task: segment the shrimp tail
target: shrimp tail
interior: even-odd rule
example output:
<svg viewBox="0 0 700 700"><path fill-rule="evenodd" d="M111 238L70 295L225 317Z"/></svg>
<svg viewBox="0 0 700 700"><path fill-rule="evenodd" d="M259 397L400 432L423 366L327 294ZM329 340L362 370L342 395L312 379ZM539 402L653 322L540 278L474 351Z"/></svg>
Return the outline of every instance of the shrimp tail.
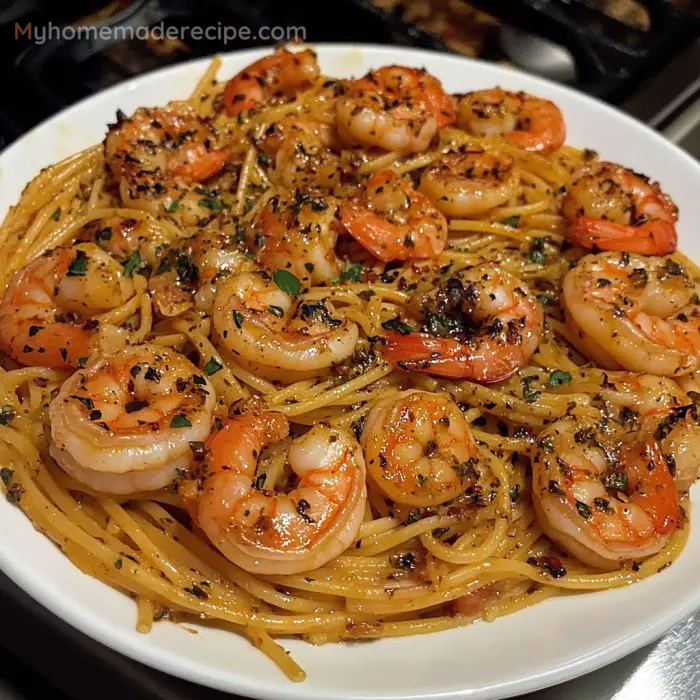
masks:
<svg viewBox="0 0 700 700"><path fill-rule="evenodd" d="M587 248L597 248L604 251L613 251L635 253L642 255L665 255L673 253L676 249L677 243L677 234L673 223L661 220L653 221L638 227L628 226L586 217L580 217L571 222L569 229L572 238L581 246Z"/></svg>
<svg viewBox="0 0 700 700"><path fill-rule="evenodd" d="M516 352L504 352L499 358L487 356L483 348L475 347L453 339L440 338L417 334L407 334L394 333L387 336L384 356L397 367L402 370L429 374L457 379L467 379L485 384L500 382L506 379L516 372L523 362Z"/></svg>

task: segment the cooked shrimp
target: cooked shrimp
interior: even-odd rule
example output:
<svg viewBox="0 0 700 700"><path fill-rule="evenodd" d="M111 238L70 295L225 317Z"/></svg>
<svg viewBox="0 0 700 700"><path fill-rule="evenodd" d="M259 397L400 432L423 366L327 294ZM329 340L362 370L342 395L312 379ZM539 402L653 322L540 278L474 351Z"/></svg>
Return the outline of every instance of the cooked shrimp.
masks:
<svg viewBox="0 0 700 700"><path fill-rule="evenodd" d="M420 191L445 215L451 217L465 217L477 215L504 204L513 198L519 185L519 177L514 168L514 160L508 156L499 156L480 150L469 150L463 153L446 154L436 163L425 169L420 182Z"/></svg>
<svg viewBox="0 0 700 700"><path fill-rule="evenodd" d="M651 258L633 254L608 252L583 257L566 276L563 283L563 298L569 326L575 331L578 344L584 353L600 366L610 369L622 368L664 376L680 376L697 368L700 360L700 310L695 302L696 288L691 276L685 268L670 258Z"/></svg>
<svg viewBox="0 0 700 700"><path fill-rule="evenodd" d="M73 375L64 383L49 409L51 428L50 453L59 465L74 478L96 490L122 494L160 488L171 482L179 470L187 470L192 456L191 443L205 441L209 435L216 394L210 383L187 358L165 347L141 345L127 347L113 355L103 357Z"/></svg>
<svg viewBox="0 0 700 700"><path fill-rule="evenodd" d="M304 190L312 187L317 188L332 189L341 184L341 161L339 155L333 151L341 149L337 136L332 125L301 118L296 115L288 115L285 119L272 124L265 132L257 144L265 154L273 159L273 166L268 172L270 179L277 184L290 189L300 188Z"/></svg>
<svg viewBox="0 0 700 700"><path fill-rule="evenodd" d="M188 241L192 261L197 271L196 291L194 299L196 308L204 313L211 314L213 308L216 291L219 285L230 275L240 271L252 271L255 267L255 263L248 255L237 235L230 235L216 229L204 228Z"/></svg>
<svg viewBox="0 0 700 700"><path fill-rule="evenodd" d="M606 251L623 251L645 255L666 255L675 251L677 243L676 222L677 208L669 196L663 193L658 184L651 182L645 177L613 163L599 162L585 167L569 185L562 206L562 211L568 222L568 232L573 241L585 248L596 248Z"/></svg>
<svg viewBox="0 0 700 700"><path fill-rule="evenodd" d="M263 475L256 476L257 463L263 449L287 437L289 430L287 419L282 414L261 409L253 405L237 412L209 440L195 519L213 544L230 560L248 571L264 574L292 574L318 568L348 548L354 540L363 519L366 500L365 465L360 446L348 431L319 424L292 442L287 455L288 465L298 480L294 488L284 494L262 488Z"/></svg>
<svg viewBox="0 0 700 700"><path fill-rule="evenodd" d="M453 123L455 119L453 98L444 91L439 80L429 74L424 70L393 65L380 68L367 74L364 78L351 82L344 96L337 101L337 125L341 139L351 145L362 145L407 153L425 151L439 128Z"/></svg>
<svg viewBox="0 0 700 700"><path fill-rule="evenodd" d="M200 118L191 106L183 102L172 102L165 108L139 108L130 119L120 114L117 123L112 125L105 140L105 157L108 168L119 184L122 198L127 206L148 211L156 215L172 215L196 223L209 218L212 212L201 203L202 196L193 191L193 186L211 177L220 171L226 163L230 153L227 149L217 147L217 134L210 122Z"/></svg>
<svg viewBox="0 0 700 700"><path fill-rule="evenodd" d="M633 436L640 431L648 435L653 434L658 441L665 460L674 477L677 489L684 493L698 477L700 469L700 430L698 410L689 397L673 379L646 374L635 374L624 372L606 372L606 380L596 392L608 404L608 414L628 435Z"/></svg>
<svg viewBox="0 0 700 700"><path fill-rule="evenodd" d="M443 251L447 238L447 223L444 216L430 203L427 197L416 190L407 179L398 177L392 170L377 172L370 178L363 196L348 201L340 207L340 221L348 232L375 257L384 262L396 260L425 259L435 258Z"/></svg>
<svg viewBox="0 0 700 700"><path fill-rule="evenodd" d="M86 361L90 353L99 323L90 318L122 305L133 295L133 283L124 273L124 268L107 253L90 242L77 245L57 248L32 261L14 275L0 303L0 348L18 362L26 365L51 367L57 369L74 369Z"/></svg>
<svg viewBox="0 0 700 700"><path fill-rule="evenodd" d="M454 499L474 483L474 467L477 462L476 447L468 424L456 403L447 395L416 391L407 391L397 397L384 400L375 405L367 416L361 440L369 474L382 491L395 502L415 506L434 506Z"/></svg>
<svg viewBox="0 0 700 700"><path fill-rule="evenodd" d="M563 419L546 428L539 436L531 456L533 471L533 497L539 523L545 533L565 550L589 565L604 569L617 568L620 562L650 556L663 548L681 519L678 497L674 481L656 440L650 435L631 442L613 441L592 423L584 425L573 419Z"/></svg>
<svg viewBox="0 0 700 700"><path fill-rule="evenodd" d="M450 337L431 335L432 329L428 322L424 333L392 333L386 338L385 356L400 369L447 377L468 379L483 383L492 383L506 379L525 364L538 347L543 328L543 309L522 281L505 272L478 268L467 268L453 275L441 288L427 296L420 305L431 318L443 318Z"/></svg>
<svg viewBox="0 0 700 700"><path fill-rule="evenodd" d="M354 323L336 318L330 304L318 303L297 305L292 295L279 288L266 272L235 274L226 280L216 294L213 316L214 326L223 345L236 355L248 361L282 369L303 371L323 369L343 360L353 353L358 337L358 328Z"/></svg>
<svg viewBox="0 0 700 700"><path fill-rule="evenodd" d="M307 286L329 283L340 275L342 267L335 251L338 234L338 222L336 218L339 202L333 197L297 190L293 193L274 195L255 217L249 230L249 244L257 253L257 260L266 270L283 269L292 273Z"/></svg>
<svg viewBox="0 0 700 700"><path fill-rule="evenodd" d="M155 229L151 227L150 222L128 216L114 215L90 222L79 231L77 240L87 242L93 242L114 257L121 261L127 261L137 250L142 261L152 266L157 266L162 251L166 249L174 237L160 228Z"/></svg>
<svg viewBox="0 0 700 700"><path fill-rule="evenodd" d="M521 92L510 92L497 88L467 93L458 104L457 120L460 127L478 136L502 135L508 143L520 149L548 154L558 150L564 144L566 133L565 124L562 113L553 102Z"/></svg>
<svg viewBox="0 0 700 700"><path fill-rule="evenodd" d="M244 69L227 82L224 92L224 104L227 113L232 116L272 102L277 99L294 97L296 93L310 87L319 78L320 72L315 52L309 49L297 53L282 49L260 59Z"/></svg>

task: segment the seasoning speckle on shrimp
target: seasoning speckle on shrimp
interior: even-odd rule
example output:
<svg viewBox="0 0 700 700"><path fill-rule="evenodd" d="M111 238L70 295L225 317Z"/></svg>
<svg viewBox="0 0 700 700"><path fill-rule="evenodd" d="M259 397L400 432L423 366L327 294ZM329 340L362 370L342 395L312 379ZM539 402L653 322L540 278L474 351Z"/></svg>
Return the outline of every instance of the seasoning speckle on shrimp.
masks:
<svg viewBox="0 0 700 700"><path fill-rule="evenodd" d="M133 283L116 260L91 242L57 248L27 264L13 276L0 303L0 347L16 361L26 365L51 367L57 369L74 369L85 363L93 348L99 322L91 318L123 304L133 295Z"/></svg>
<svg viewBox="0 0 700 700"><path fill-rule="evenodd" d="M200 620L244 636L294 682L305 675L284 647L288 637L319 644L433 633L517 612L546 598L627 586L663 570L680 556L693 526L689 505L700 470L700 268L675 248L690 233L661 184L564 142L566 127L560 107L542 96L481 86L466 69L449 75L409 66L368 64L362 49L349 52L293 46L270 52L246 67L233 56L215 59L185 101L142 106L110 127L104 142L45 169L25 189L0 229L0 418L0 492L85 573L128 595L138 607L138 631L147 632L160 618ZM340 64L373 69L336 79L323 71ZM642 140L638 165L657 173ZM440 57L424 55L427 66L442 66ZM597 134L577 135L595 147Z"/></svg>
<svg viewBox="0 0 700 700"><path fill-rule="evenodd" d="M444 91L441 82L424 70L393 65L381 68L367 74L364 78L351 82L344 97L339 99L337 106L337 125L341 139L351 145L358 144L406 153L426 151L438 129L453 123L455 119L453 98Z"/></svg>
<svg viewBox="0 0 700 700"><path fill-rule="evenodd" d="M208 379L185 357L169 349L150 345L126 347L112 356L106 356L71 376L51 404L49 412L51 423L51 455L61 467L77 480L96 490L112 493L128 493L158 489L172 482L179 471L187 470L192 454L190 443L206 440L209 435L216 395Z"/></svg>
<svg viewBox="0 0 700 700"><path fill-rule="evenodd" d="M265 574L291 574L316 569L335 557L352 543L361 523L366 501L365 464L358 442L345 430L316 425L307 433L291 442L287 458L291 469L298 478L297 485L286 494L258 487L256 476L257 460L264 448L287 437L290 428L283 414L263 410L254 404L236 409L233 415L207 443L208 458L203 467L198 502L195 508L197 521L209 538L229 559L248 571Z"/></svg>
<svg viewBox="0 0 700 700"><path fill-rule="evenodd" d="M645 257L635 254L607 252L583 257L563 280L563 299L569 324L582 350L604 368L620 368L666 376L677 377L697 369L700 358L700 314L695 283L686 269L670 257Z"/></svg>
<svg viewBox="0 0 700 700"><path fill-rule="evenodd" d="M498 88L467 93L458 103L457 118L459 126L479 136L502 135L508 144L527 151L532 151L548 154L555 152L564 144L566 133L564 120L560 110L553 102L521 92L509 92Z"/></svg>
<svg viewBox="0 0 700 700"><path fill-rule="evenodd" d="M362 440L369 473L382 491L394 502L417 506L434 506L451 500L462 494L474 481L475 466L478 462L476 446L469 427L460 409L449 396L418 391L409 391L395 398L387 399L376 404L368 415L363 431Z"/></svg>
<svg viewBox="0 0 700 700"><path fill-rule="evenodd" d="M366 249L379 260L386 262L397 260L417 260L435 258L443 251L447 238L447 222L439 210L433 206L426 196L415 189L407 179L398 177L393 171L381 171L371 177L362 196L352 199L341 206L339 216L342 226Z"/></svg>
<svg viewBox="0 0 700 700"><path fill-rule="evenodd" d="M461 271L446 281L443 288L429 294L422 305L426 312L427 325L423 333L393 333L388 336L384 352L387 358L404 371L433 374L437 376L470 379L477 382L490 383L505 380L525 364L538 347L543 329L543 309L523 282L507 273L471 268ZM444 320L439 334L431 333L430 319Z"/></svg>

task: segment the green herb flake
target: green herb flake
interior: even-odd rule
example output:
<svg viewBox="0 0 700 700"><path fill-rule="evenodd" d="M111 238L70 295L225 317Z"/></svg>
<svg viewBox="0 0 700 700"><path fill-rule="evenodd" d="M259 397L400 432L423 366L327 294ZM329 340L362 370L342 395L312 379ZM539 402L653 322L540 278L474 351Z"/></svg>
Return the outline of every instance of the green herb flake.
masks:
<svg viewBox="0 0 700 700"><path fill-rule="evenodd" d="M539 377L533 376L531 377L526 377L521 380L523 399L528 403L532 403L536 402L540 395L540 391L531 387L531 383L537 381Z"/></svg>
<svg viewBox="0 0 700 700"><path fill-rule="evenodd" d="M287 293L295 297L299 295L300 291L300 281L295 275L285 270L276 270L273 274L273 279L278 288Z"/></svg>
<svg viewBox="0 0 700 700"><path fill-rule="evenodd" d="M589 520L592 518L592 511L590 507L584 503L577 500L576 503L576 507L578 512L584 519Z"/></svg>
<svg viewBox="0 0 700 700"><path fill-rule="evenodd" d="M61 209L60 207L55 210L51 216L51 219L56 222L59 221L61 214Z"/></svg>
<svg viewBox="0 0 700 700"><path fill-rule="evenodd" d="M88 357L82 357L78 359L77 364L78 368L82 369L86 367L88 359Z"/></svg>
<svg viewBox="0 0 700 700"><path fill-rule="evenodd" d="M520 497L520 488L517 484L510 488L510 495L511 503L514 503L513 504L517 503Z"/></svg>
<svg viewBox="0 0 700 700"><path fill-rule="evenodd" d="M137 269L142 263L140 252L136 249L126 263L124 267L124 272L127 277L131 277Z"/></svg>
<svg viewBox="0 0 700 700"><path fill-rule="evenodd" d="M204 372L205 372L207 376L211 376L223 369L223 365L217 361L214 357L209 359L204 368Z"/></svg>
<svg viewBox="0 0 700 700"><path fill-rule="evenodd" d="M170 423L170 428L176 428L191 427L192 425L191 421L184 415L180 414L176 414L172 419Z"/></svg>
<svg viewBox="0 0 700 700"><path fill-rule="evenodd" d="M238 329L242 329L243 321L244 317L242 313L234 309L233 314L233 319L235 324Z"/></svg>
<svg viewBox="0 0 700 700"><path fill-rule="evenodd" d="M274 305L269 305L268 309L269 309L270 313L279 318L283 318L284 316L284 311L281 307Z"/></svg>
<svg viewBox="0 0 700 700"><path fill-rule="evenodd" d="M196 375L193 375L193 382L195 385L204 386L206 385L206 381L202 376L198 375L194 374Z"/></svg>
<svg viewBox="0 0 700 700"><path fill-rule="evenodd" d="M203 197L199 200L199 204L204 207L209 209L214 212L219 212L228 207L228 206L223 200L214 198Z"/></svg>
<svg viewBox="0 0 700 700"><path fill-rule="evenodd" d="M609 286L612 282L608 279L604 278L599 278L596 282L596 288L600 288Z"/></svg>
<svg viewBox="0 0 700 700"><path fill-rule="evenodd" d="M263 474L258 475L255 480L255 488L258 489L262 489L264 486L266 479L266 473L261 473Z"/></svg>
<svg viewBox="0 0 700 700"><path fill-rule="evenodd" d="M536 297L539 302L544 306L546 306L550 305L553 301L551 297L545 294L538 294Z"/></svg>
<svg viewBox="0 0 700 700"><path fill-rule="evenodd" d="M568 383L572 381L572 376L570 372L566 371L556 370L551 373L549 378L549 382L550 386L555 387Z"/></svg>
<svg viewBox="0 0 700 700"><path fill-rule="evenodd" d="M344 281L346 280L355 282L359 281L362 273L362 266L357 263L349 265L341 274L340 277L340 281Z"/></svg>
<svg viewBox="0 0 700 700"><path fill-rule="evenodd" d="M5 487L9 487L9 486L12 481L15 472L11 469L4 466L0 471L0 477Z"/></svg>
<svg viewBox="0 0 700 700"><path fill-rule="evenodd" d="M16 414L14 407L10 404L4 404L0 410L0 425L7 425L15 418Z"/></svg>
<svg viewBox="0 0 700 700"><path fill-rule="evenodd" d="M114 565L117 570L121 570L123 566L123 562L122 558L120 558L115 561Z"/></svg>
<svg viewBox="0 0 700 700"><path fill-rule="evenodd" d="M111 240L112 234L112 229L109 227L105 227L95 232L95 241L107 241Z"/></svg>
<svg viewBox="0 0 700 700"><path fill-rule="evenodd" d="M180 201L175 199L169 204L165 207L165 211L168 213L173 213L179 209L181 205L180 206Z"/></svg>
<svg viewBox="0 0 700 700"><path fill-rule="evenodd" d="M81 250L76 250L76 256L69 265L68 269L67 276L86 276L88 265L88 258L85 252Z"/></svg>
<svg viewBox="0 0 700 700"><path fill-rule="evenodd" d="M509 227L514 228L518 228L520 221L520 215L516 215L507 218L502 221L503 224Z"/></svg>
<svg viewBox="0 0 700 700"><path fill-rule="evenodd" d="M170 271L171 267L169 259L167 258L163 258L155 272L155 276L160 275Z"/></svg>

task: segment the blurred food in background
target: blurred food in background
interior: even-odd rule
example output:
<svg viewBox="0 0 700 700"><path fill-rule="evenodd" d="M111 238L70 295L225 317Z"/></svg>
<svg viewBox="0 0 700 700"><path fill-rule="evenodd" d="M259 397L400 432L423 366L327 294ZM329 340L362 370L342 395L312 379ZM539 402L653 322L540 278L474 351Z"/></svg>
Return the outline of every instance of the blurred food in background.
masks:
<svg viewBox="0 0 700 700"><path fill-rule="evenodd" d="M441 39L450 49L467 56L497 59L504 57L498 46L499 20L471 6L462 0L370 0L376 7ZM631 27L647 31L650 27L649 13L645 6L637 0L582 0L585 4ZM682 9L690 6L694 0L667 0L670 4Z"/></svg>

